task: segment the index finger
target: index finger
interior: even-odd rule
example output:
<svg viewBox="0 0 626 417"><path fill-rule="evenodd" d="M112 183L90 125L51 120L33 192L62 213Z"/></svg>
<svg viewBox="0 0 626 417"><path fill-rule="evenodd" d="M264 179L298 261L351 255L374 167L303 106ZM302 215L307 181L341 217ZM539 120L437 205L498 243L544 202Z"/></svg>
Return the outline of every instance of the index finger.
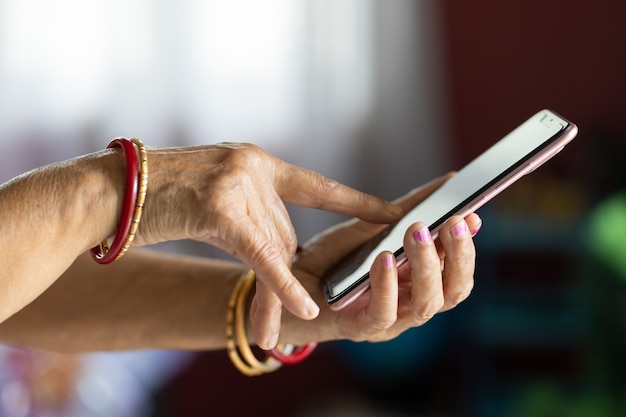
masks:
<svg viewBox="0 0 626 417"><path fill-rule="evenodd" d="M290 203L360 218L366 221L376 223L390 223L398 219L402 213L401 208L381 198L367 194L328 178L318 173L286 163L281 161L277 170L275 181L276 190L283 200Z"/></svg>

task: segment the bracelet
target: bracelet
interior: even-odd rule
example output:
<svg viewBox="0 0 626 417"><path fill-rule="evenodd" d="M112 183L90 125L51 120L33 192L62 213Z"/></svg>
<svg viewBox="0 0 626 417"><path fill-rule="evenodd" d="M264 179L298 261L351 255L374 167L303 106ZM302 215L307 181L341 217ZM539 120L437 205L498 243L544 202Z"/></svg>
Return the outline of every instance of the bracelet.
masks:
<svg viewBox="0 0 626 417"><path fill-rule="evenodd" d="M136 146L139 152L139 158L141 162L139 174L139 189L137 195L137 199L133 216L130 230L122 251L118 257L122 256L129 248L135 237L141 218L147 193L148 181L148 161L146 149L142 141L136 138L131 138L131 142Z"/></svg>
<svg viewBox="0 0 626 417"><path fill-rule="evenodd" d="M107 238L98 245L90 250L93 259L100 264L109 264L123 256L130 246L138 227L147 193L148 171L147 153L141 141L135 138L131 140L124 138L116 138L108 144L106 148L121 147L126 157L126 184L122 212L116 233L110 247ZM141 161L141 169L138 162L136 145L138 149Z"/></svg>
<svg viewBox="0 0 626 417"><path fill-rule="evenodd" d="M292 345L286 345L281 351L278 347L272 349L268 351L268 354L285 365L294 365L299 363L303 361L308 358L317 347L317 343L309 343L296 348Z"/></svg>
<svg viewBox="0 0 626 417"><path fill-rule="evenodd" d="M289 365L300 363L309 356L316 349L317 343L311 343L294 349L294 345L280 345L268 351L268 357L262 361L256 358L250 347L246 332L245 319L247 312L246 308L250 293L256 281L256 276L254 270L249 270L242 275L237 283L229 301L228 308L226 332L227 340L227 349L229 356L235 367L245 375L254 376L275 371L284 364Z"/></svg>
<svg viewBox="0 0 626 417"><path fill-rule="evenodd" d="M269 356L263 361L259 361L252 352L246 335L245 322L245 306L256 277L253 270L249 270L242 275L236 284L228 303L227 322L226 326L227 350L230 359L234 366L243 374L249 376L256 376L277 370L282 364L275 359Z"/></svg>

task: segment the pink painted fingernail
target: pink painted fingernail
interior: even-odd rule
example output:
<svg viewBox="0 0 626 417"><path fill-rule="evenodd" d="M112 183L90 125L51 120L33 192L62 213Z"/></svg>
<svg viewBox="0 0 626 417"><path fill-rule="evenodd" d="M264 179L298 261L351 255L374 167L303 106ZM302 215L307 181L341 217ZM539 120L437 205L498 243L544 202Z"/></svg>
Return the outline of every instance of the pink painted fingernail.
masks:
<svg viewBox="0 0 626 417"><path fill-rule="evenodd" d="M481 227L482 226L479 226L475 228L470 230L470 233L472 237L476 236L479 231L480 231Z"/></svg>
<svg viewBox="0 0 626 417"><path fill-rule="evenodd" d="M464 236L467 232L468 234L468 227L465 221L462 221L458 223L458 224L454 226L452 231L454 235L454 236L459 237Z"/></svg>
<svg viewBox="0 0 626 417"><path fill-rule="evenodd" d="M387 254L383 259L383 263L385 267L385 268L390 269L394 267L395 265L395 260L393 255L391 254Z"/></svg>
<svg viewBox="0 0 626 417"><path fill-rule="evenodd" d="M419 242L423 243L427 243L431 241L432 237L428 227L423 227L423 228L413 234L414 239Z"/></svg>

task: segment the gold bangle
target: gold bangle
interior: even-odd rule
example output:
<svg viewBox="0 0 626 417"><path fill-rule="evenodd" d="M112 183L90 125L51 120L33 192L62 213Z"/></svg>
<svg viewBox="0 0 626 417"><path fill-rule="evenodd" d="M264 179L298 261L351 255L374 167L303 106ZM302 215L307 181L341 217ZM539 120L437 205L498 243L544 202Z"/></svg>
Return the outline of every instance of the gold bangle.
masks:
<svg viewBox="0 0 626 417"><path fill-rule="evenodd" d="M250 293L256 282L255 272L251 270L246 273L240 295L237 299L235 311L235 333L240 353L248 363L262 370L266 373L272 372L276 370L281 366L280 362L269 356L265 361L259 361L253 353L248 340L247 335L245 318L248 316L247 303L250 297Z"/></svg>
<svg viewBox="0 0 626 417"><path fill-rule="evenodd" d="M129 140L138 148L140 162L138 194L130 230L126 240L120 253L116 259L118 259L125 254L130 247L134 239L142 216L148 185L148 161L147 152L145 147L141 140L133 137Z"/></svg>
<svg viewBox="0 0 626 417"><path fill-rule="evenodd" d="M227 341L226 345L228 354L231 361L238 370L244 374L250 376L260 375L262 372L252 367L248 364L240 357L235 340L234 333L235 309L237 299L239 296L244 281L243 280L244 275L243 275L237 282L229 299L227 315L226 332L226 337Z"/></svg>
<svg viewBox="0 0 626 417"><path fill-rule="evenodd" d="M228 303L227 322L226 328L227 346L227 351L231 361L237 369L245 375L250 376L257 376L266 373L273 372L281 367L282 363L269 356L263 361L258 360L252 351L247 336L245 322L245 318L248 312L246 308L250 293L256 281L256 276L253 270L249 270L242 274L235 286Z"/></svg>

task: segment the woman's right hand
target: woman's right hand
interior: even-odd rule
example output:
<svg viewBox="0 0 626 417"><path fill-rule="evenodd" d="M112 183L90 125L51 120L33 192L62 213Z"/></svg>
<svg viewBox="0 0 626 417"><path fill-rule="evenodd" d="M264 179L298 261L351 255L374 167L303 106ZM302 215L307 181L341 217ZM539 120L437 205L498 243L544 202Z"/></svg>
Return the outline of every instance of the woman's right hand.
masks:
<svg viewBox="0 0 626 417"><path fill-rule="evenodd" d="M398 219L403 211L397 206L378 198L365 194L326 178L317 173L285 163L254 145L234 143L178 148L148 148L149 181L144 213L134 243L142 245L171 240L190 239L214 245L237 257L256 272L258 279L252 317L254 335L261 348L272 348L278 341L282 306L301 319L312 319L317 316L319 308L291 271L291 265L297 246L297 239L285 205L290 203L357 217L373 223L389 223Z"/></svg>

